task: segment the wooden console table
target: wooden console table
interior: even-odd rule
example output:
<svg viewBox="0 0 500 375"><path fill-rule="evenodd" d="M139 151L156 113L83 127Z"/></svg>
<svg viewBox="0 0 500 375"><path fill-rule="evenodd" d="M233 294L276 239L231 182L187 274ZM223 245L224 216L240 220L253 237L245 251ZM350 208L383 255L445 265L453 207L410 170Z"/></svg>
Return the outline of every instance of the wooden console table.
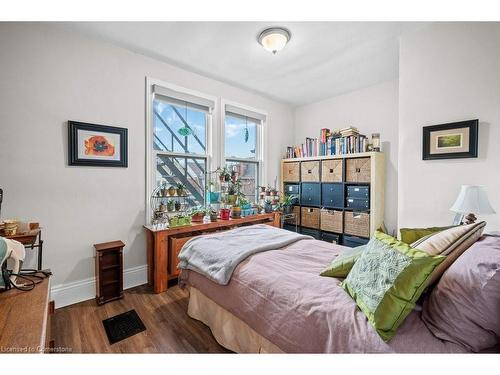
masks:
<svg viewBox="0 0 500 375"><path fill-rule="evenodd" d="M177 257L183 245L190 239L199 235L213 232L227 230L240 226L259 224L266 224L280 228L280 213L271 213L250 216L238 219L220 220L216 222L206 223L194 223L190 226L173 228L157 229L151 225L145 225L147 240L148 284L152 285L155 293L161 293L167 290L169 280L177 278L179 274L177 267L178 261Z"/></svg>
<svg viewBox="0 0 500 375"><path fill-rule="evenodd" d="M50 279L48 276L31 291L21 291L13 289L4 292L0 294L0 353L38 353L49 352L53 344L50 337L50 316L54 310L54 304L50 300Z"/></svg>

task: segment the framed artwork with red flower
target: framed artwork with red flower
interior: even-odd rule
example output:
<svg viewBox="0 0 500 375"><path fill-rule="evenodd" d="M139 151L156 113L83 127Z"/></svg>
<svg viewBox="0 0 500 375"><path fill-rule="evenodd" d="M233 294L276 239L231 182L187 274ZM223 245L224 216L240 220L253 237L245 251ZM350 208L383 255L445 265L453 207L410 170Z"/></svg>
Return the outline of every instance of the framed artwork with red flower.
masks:
<svg viewBox="0 0 500 375"><path fill-rule="evenodd" d="M128 167L127 155L128 151L127 140L127 129L123 128L94 124L72 121L68 121L68 165L93 166Z"/></svg>

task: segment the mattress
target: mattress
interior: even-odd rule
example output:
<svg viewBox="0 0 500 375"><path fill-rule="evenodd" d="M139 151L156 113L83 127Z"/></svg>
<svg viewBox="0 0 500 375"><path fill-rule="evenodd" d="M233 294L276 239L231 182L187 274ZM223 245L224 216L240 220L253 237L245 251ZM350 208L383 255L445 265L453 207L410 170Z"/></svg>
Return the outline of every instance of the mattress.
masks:
<svg viewBox="0 0 500 375"><path fill-rule="evenodd" d="M421 319L418 309L414 310L400 327L395 337L387 343L382 340L368 322L365 316L357 307L355 303L341 287L339 279L319 276L320 271L337 256L343 247L316 240L302 240L284 248L256 254L241 262L235 270L228 285L222 286L207 279L194 271L181 270L181 283L194 288L222 309L238 319L280 351L291 353L442 353L465 352L465 348L453 343L438 339L431 333Z"/></svg>

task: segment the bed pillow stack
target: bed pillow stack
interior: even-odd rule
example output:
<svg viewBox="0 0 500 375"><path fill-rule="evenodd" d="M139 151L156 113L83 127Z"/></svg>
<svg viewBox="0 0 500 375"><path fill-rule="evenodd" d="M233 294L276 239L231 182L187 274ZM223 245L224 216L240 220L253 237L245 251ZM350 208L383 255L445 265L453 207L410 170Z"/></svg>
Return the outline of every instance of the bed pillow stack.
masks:
<svg viewBox="0 0 500 375"><path fill-rule="evenodd" d="M353 299L366 316L371 324L384 341L390 340L395 334L397 329L415 306L416 302L427 286L434 270L445 260L444 256L435 256L414 248L403 242L383 233L377 231L366 247L341 285Z"/></svg>
<svg viewBox="0 0 500 375"><path fill-rule="evenodd" d="M336 277L347 277L341 285L356 302L358 306L365 314L372 325L383 339L387 341L391 339L399 326L413 309L417 300L428 287L437 281L449 266L466 250L479 239L486 224L485 221L473 224L457 226L442 230L433 232L415 241L411 245L378 231L367 245L352 249L347 249L332 262L320 275Z"/></svg>

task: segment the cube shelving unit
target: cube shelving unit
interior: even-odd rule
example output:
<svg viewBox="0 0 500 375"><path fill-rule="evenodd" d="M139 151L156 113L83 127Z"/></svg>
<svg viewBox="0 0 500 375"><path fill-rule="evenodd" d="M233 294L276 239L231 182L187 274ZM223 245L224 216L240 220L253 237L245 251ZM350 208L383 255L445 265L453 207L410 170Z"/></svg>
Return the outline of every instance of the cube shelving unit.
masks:
<svg viewBox="0 0 500 375"><path fill-rule="evenodd" d="M299 197L295 202L294 209L299 221L298 225L300 232L311 235L315 238L348 246L356 246L367 243L374 231L383 225L384 218L385 182L385 161L384 154L380 152L365 152L351 154L285 159L281 161L281 181L282 191L288 195L295 195ZM292 229L292 226L285 226L285 229Z"/></svg>

